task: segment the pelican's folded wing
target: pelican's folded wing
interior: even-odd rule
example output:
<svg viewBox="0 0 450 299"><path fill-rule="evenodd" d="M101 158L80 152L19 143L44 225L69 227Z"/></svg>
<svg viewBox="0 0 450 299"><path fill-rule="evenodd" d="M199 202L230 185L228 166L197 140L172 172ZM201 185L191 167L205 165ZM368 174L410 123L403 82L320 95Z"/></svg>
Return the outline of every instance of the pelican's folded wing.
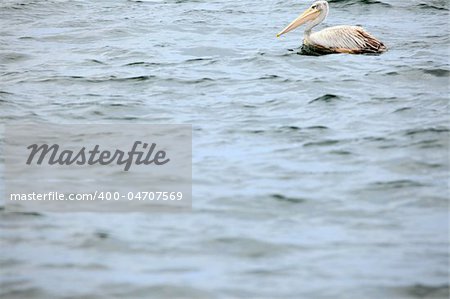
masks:
<svg viewBox="0 0 450 299"><path fill-rule="evenodd" d="M311 34L309 42L315 45L330 49L336 52L345 53L381 53L386 51L387 49L385 45L361 27L357 26L335 26Z"/></svg>

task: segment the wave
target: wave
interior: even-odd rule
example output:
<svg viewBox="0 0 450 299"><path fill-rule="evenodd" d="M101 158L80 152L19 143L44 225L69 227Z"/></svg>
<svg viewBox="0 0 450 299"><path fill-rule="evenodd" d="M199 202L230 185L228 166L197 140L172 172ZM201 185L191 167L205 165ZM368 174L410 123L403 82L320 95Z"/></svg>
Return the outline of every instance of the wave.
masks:
<svg viewBox="0 0 450 299"><path fill-rule="evenodd" d="M439 10L448 11L449 9L448 7L444 7L445 4L444 3L441 5L437 4L435 5L427 3L421 3L416 6L422 9L428 9ZM446 4L448 5L448 1Z"/></svg>
<svg viewBox="0 0 450 299"><path fill-rule="evenodd" d="M118 82L139 82L143 81L166 82L172 82L184 84L195 84L207 82L211 82L221 80L219 79L214 79L206 77L195 79L168 78L165 78L154 75L146 75L126 77L118 77L114 76L100 77L95 77L73 76L58 76L42 79L35 80L34 82L42 83L55 82L60 82L75 81L87 83L95 83ZM32 81L30 80L19 81L22 83Z"/></svg>
<svg viewBox="0 0 450 299"><path fill-rule="evenodd" d="M448 77L450 72L450 71L446 69L442 69L439 68L435 69L430 69L424 70L422 71L426 74L429 74L438 77Z"/></svg>
<svg viewBox="0 0 450 299"><path fill-rule="evenodd" d="M332 94L326 94L322 96L314 99L309 102L308 104L310 104L316 102L327 102L325 103L331 102L337 100L341 99L340 98L339 96Z"/></svg>
<svg viewBox="0 0 450 299"><path fill-rule="evenodd" d="M330 0L327 2L333 3L344 4L344 6L357 5L379 5L387 7L391 7L392 5L381 1L375 0Z"/></svg>

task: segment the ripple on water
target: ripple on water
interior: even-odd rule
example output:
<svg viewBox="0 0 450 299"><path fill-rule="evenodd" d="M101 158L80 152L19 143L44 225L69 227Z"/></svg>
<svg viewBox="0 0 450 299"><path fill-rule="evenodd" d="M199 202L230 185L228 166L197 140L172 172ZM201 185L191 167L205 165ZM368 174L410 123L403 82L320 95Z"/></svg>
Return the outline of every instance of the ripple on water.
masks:
<svg viewBox="0 0 450 299"><path fill-rule="evenodd" d="M447 69L427 69L422 71L426 74L430 74L433 75L437 77L449 77L449 75L450 71Z"/></svg>
<svg viewBox="0 0 450 299"><path fill-rule="evenodd" d="M388 3L382 1L374 0L330 0L327 2L332 3L343 4L343 6L360 5L378 5L386 7L390 7L392 6Z"/></svg>
<svg viewBox="0 0 450 299"><path fill-rule="evenodd" d="M282 194L272 194L271 197L278 201L283 202L295 204L298 204L306 202L306 199L302 198L286 196Z"/></svg>
<svg viewBox="0 0 450 299"><path fill-rule="evenodd" d="M342 99L338 96L333 94L326 94L322 96L321 96L310 101L309 104L317 102L323 102L327 103Z"/></svg>
<svg viewBox="0 0 450 299"><path fill-rule="evenodd" d="M448 11L448 2L446 1L442 1L442 4L437 3L439 2L431 3L421 3L416 6L421 9L426 9L439 10Z"/></svg>

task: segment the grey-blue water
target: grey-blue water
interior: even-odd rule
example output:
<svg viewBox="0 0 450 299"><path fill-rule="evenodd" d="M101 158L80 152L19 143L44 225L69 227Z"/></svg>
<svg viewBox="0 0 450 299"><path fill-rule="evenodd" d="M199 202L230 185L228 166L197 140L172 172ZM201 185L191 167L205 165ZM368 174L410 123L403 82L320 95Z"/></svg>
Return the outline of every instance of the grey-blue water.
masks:
<svg viewBox="0 0 450 299"><path fill-rule="evenodd" d="M315 57L296 55L302 36L301 28L277 40L274 35L311 4L307 1L229 0L165 1L86 0L60 1L2 0L0 4L0 122L94 123L193 123L193 212L189 214L69 214L1 212L0 298L409 298L448 298L449 244L448 180L449 176L449 6L448 0L330 0L331 12L324 25L361 24L391 49L381 56L334 55Z"/></svg>

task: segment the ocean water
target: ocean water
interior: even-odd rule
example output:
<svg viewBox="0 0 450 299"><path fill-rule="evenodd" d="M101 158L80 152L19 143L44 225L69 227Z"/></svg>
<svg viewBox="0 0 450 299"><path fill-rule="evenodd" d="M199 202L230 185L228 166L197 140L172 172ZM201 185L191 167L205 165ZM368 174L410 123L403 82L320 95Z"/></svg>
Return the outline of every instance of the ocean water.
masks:
<svg viewBox="0 0 450 299"><path fill-rule="evenodd" d="M165 1L86 0L60 1L1 0L0 5L0 110L1 126L9 122L193 124L193 213L127 214L103 214L11 213L3 208L0 212L1 237L0 258L0 298L449 298L449 2L445 0L330 0L330 15L323 26L360 24L390 47L388 52L380 56L335 55L312 57L297 54L302 38L301 28L277 40L275 35L308 6L310 1L229 0Z"/></svg>

